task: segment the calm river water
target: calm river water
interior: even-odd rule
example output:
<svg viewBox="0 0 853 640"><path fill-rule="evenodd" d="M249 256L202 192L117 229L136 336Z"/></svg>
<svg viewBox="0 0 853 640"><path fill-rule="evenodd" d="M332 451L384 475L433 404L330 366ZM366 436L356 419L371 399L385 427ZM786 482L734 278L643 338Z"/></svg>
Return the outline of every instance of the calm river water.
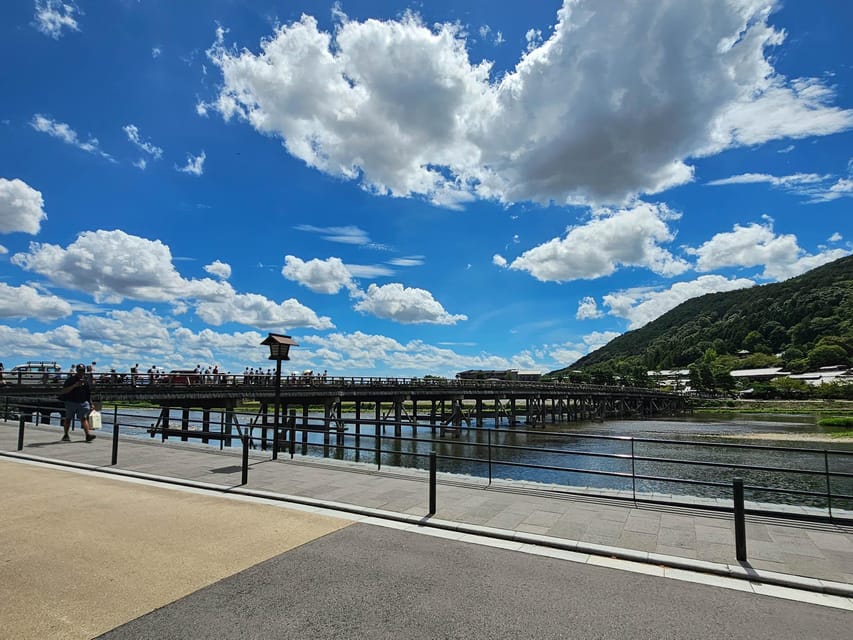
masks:
<svg viewBox="0 0 853 640"><path fill-rule="evenodd" d="M853 494L853 478L839 477L832 473L853 474L853 443L782 440L772 434L812 434L832 431L817 426L815 416L720 414L661 420L619 420L587 423L545 424L545 428L507 427L505 419L498 429L488 419L482 429L462 429L459 435L433 436L429 425L418 425L416 439L411 426L403 426L401 439L393 438L394 427L387 427L381 439L381 465L427 468L429 451L438 453L438 471L481 477L538 482L576 489L609 490L725 498L731 497L731 478L742 477L747 487L747 500L827 507L827 490L831 491L833 508L853 511ZM362 424L360 439L355 436L355 428L350 422L339 438L333 430L329 448L324 447L322 433L309 433L306 454L376 464L374 425ZM123 433L148 438L144 430L156 422L157 411L122 409L119 418ZM754 489L748 487L774 488L819 494L813 496ZM297 455L302 453L301 415L297 419ZM201 413L190 413L191 429L200 429ZM108 430L112 423L111 409L104 408L104 424ZM310 414L312 427L321 425L322 414ZM220 431L221 418L217 413L210 430ZM250 425L251 415L238 416L239 425ZM180 428L180 418L173 413L170 426ZM261 428L253 427L252 437L261 438ZM733 465L766 468L761 470L739 468ZM762 435L766 437L743 439L743 435ZM214 440L210 446L221 447L221 443ZM238 438L231 446L241 446ZM766 449L779 446L786 450Z"/></svg>

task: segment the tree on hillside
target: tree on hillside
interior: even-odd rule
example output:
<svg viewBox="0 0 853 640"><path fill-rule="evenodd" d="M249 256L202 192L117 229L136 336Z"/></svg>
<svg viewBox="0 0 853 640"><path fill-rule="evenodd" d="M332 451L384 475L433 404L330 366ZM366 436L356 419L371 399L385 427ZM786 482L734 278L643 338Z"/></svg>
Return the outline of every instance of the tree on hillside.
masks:
<svg viewBox="0 0 853 640"><path fill-rule="evenodd" d="M849 363L847 353L844 348L838 345L828 344L820 344L808 352L808 356L809 366L814 369L827 366L838 365L845 365Z"/></svg>
<svg viewBox="0 0 853 640"><path fill-rule="evenodd" d="M793 379L786 376L773 379L770 383L770 387L775 393L777 397L784 399L790 399L805 398L810 396L812 392L811 386L801 380Z"/></svg>

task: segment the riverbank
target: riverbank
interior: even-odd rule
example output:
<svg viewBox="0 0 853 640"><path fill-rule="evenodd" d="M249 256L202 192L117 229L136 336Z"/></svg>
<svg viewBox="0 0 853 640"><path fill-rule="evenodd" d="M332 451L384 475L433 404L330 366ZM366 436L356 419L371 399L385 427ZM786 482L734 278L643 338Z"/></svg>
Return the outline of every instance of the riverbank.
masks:
<svg viewBox="0 0 853 640"><path fill-rule="evenodd" d="M695 399L690 402L693 412L720 412L753 413L815 414L844 416L845 415L853 415L853 401L845 400L765 400L743 399Z"/></svg>
<svg viewBox="0 0 853 640"><path fill-rule="evenodd" d="M741 440L771 440L795 442L815 442L838 443L853 443L853 434L848 435L849 431L842 435L834 436L833 434L825 433L782 433L774 432L772 433L748 433L736 435L727 434L726 437Z"/></svg>

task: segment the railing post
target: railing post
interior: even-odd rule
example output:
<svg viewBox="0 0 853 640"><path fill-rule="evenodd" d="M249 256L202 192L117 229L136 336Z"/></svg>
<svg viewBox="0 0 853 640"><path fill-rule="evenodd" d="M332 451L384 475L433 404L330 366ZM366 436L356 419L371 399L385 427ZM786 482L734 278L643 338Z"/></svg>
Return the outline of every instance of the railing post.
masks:
<svg viewBox="0 0 853 640"><path fill-rule="evenodd" d="M488 474L489 486L492 482L492 443L491 430L487 430L487 443L488 465Z"/></svg>
<svg viewBox="0 0 853 640"><path fill-rule="evenodd" d="M744 493L743 479L739 478L733 478L734 517L736 552L736 558L740 561L747 561L747 552L745 522Z"/></svg>
<svg viewBox="0 0 853 640"><path fill-rule="evenodd" d="M116 466L117 462L118 453L119 437L119 425L114 414L113 428L112 441L112 455L111 464Z"/></svg>
<svg viewBox="0 0 853 640"><path fill-rule="evenodd" d="M278 457L279 443L279 429L277 423L273 428L273 448L272 459L276 461Z"/></svg>
<svg viewBox="0 0 853 640"><path fill-rule="evenodd" d="M429 515L434 515L436 512L436 455L435 451L431 451L429 455Z"/></svg>
<svg viewBox="0 0 853 640"><path fill-rule="evenodd" d="M17 450L20 451L23 449L24 437L24 431L25 425L24 416L22 413L19 417L19 424L18 435Z"/></svg>
<svg viewBox="0 0 853 640"><path fill-rule="evenodd" d="M378 421L375 425L375 455L377 467L377 471L381 469L381 442L380 427Z"/></svg>
<svg viewBox="0 0 853 640"><path fill-rule="evenodd" d="M631 437L631 450L632 484L632 490L633 500L636 504L636 484L635 461L635 444L634 439L635 438Z"/></svg>
<svg viewBox="0 0 853 640"><path fill-rule="evenodd" d="M824 449L825 469L826 486L827 494L827 502L828 514L831 522L833 518L832 513L832 499L831 484L829 467L828 456L828 451Z"/></svg>
<svg viewBox="0 0 853 640"><path fill-rule="evenodd" d="M291 410L290 414L288 418L289 436L289 451L291 460L294 458L296 445L296 423L295 410Z"/></svg>
<svg viewBox="0 0 853 640"><path fill-rule="evenodd" d="M242 451L242 464L241 485L246 485L248 481L249 440L248 436L244 434L241 439L242 439L243 450Z"/></svg>

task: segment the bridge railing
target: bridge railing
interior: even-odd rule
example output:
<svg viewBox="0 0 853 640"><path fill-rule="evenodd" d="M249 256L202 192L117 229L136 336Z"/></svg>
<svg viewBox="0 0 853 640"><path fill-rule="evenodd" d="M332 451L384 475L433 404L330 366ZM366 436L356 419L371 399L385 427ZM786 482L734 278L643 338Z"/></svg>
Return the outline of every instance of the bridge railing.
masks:
<svg viewBox="0 0 853 640"><path fill-rule="evenodd" d="M381 387L417 390L496 390L516 389L565 391L574 390L597 393L635 393L669 395L674 394L653 388L575 383L556 381L454 379L433 377L331 376L324 374L307 373L281 375L280 388L328 388ZM212 390L240 387L273 389L276 385L275 374L259 373L200 373L179 371L150 373L110 372L90 374L89 379L95 391L114 388L133 389L202 389ZM57 394L68 374L28 372L5 373L0 382L0 395L13 395L17 391L24 391L31 396L41 391L48 396Z"/></svg>

